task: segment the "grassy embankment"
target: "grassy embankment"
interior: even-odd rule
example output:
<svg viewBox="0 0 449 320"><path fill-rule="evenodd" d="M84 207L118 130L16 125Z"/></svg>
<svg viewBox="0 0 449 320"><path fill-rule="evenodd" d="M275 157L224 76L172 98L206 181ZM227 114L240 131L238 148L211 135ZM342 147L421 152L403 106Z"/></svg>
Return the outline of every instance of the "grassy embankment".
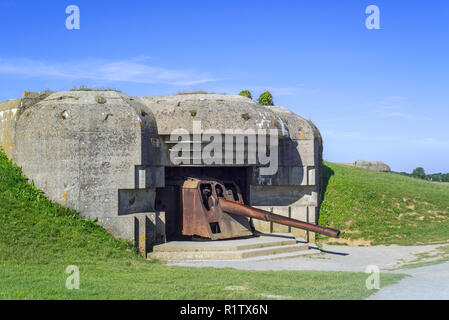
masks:
<svg viewBox="0 0 449 320"><path fill-rule="evenodd" d="M140 257L129 243L115 239L93 221L80 218L78 214L50 201L22 176L20 169L9 162L4 153L0 152L0 299L265 299L267 295L281 296L286 299L359 299L367 297L375 291L365 289L367 274L350 272L258 271L249 271L230 269L179 267L167 266L157 261L148 261ZM65 272L68 265L77 265L80 271L80 290L68 290L65 285L68 276ZM396 282L404 276L393 274L383 274L381 278L381 287ZM228 286L234 286L243 290L228 290Z"/></svg>
<svg viewBox="0 0 449 320"><path fill-rule="evenodd" d="M393 173L385 173L338 164L324 162L324 179L326 187L323 201L321 206L319 224L331 226L342 230L342 242L363 245L395 244L402 245L419 245L449 242L449 183L440 183L430 182ZM324 241L336 242L335 240L319 237Z"/></svg>

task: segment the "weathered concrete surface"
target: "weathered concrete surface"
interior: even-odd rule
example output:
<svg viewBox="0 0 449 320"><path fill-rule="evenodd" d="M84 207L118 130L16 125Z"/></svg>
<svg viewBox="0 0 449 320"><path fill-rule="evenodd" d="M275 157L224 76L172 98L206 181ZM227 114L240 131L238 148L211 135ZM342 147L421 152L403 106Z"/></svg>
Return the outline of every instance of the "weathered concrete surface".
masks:
<svg viewBox="0 0 449 320"><path fill-rule="evenodd" d="M40 93L26 93L24 98L0 103L0 144L6 152L50 199L77 210L86 217L95 219L117 237L139 240L143 223L138 221L154 221L159 215L155 207L156 189L165 187L165 168L184 166L170 162L170 152L173 145L168 139L172 130L182 128L192 135L194 121L201 120L201 130L214 129L226 134L226 129L275 129L278 133L278 171L272 176L261 175L261 163L249 163L246 153L257 145L237 139L246 136L244 131L231 144L231 164L194 164L207 170L213 167L244 167L248 169L247 174L237 178L247 180L248 204L298 219L316 223L320 200L322 143L318 129L310 122L281 107L264 107L242 96L205 94L158 97L133 97L116 91L70 91L54 93L47 91ZM296 236L314 240L314 234L265 222L256 222L256 229L263 232L291 232ZM246 163L237 163L235 150L244 152ZM223 154L227 156L225 145Z"/></svg>
<svg viewBox="0 0 449 320"><path fill-rule="evenodd" d="M260 105L248 98L237 95L203 94L190 94L184 95L145 97L139 98L141 102L151 109L158 123L158 131L159 135L170 135L173 130L180 128L193 132L192 121L202 121L202 130L215 129L223 132L227 129L278 129L281 136L288 137L288 130L285 124L279 116L268 108Z"/></svg>
<svg viewBox="0 0 449 320"><path fill-rule="evenodd" d="M391 168L386 164L382 162L378 161L374 161L356 160L353 165L357 167L369 169L378 171L383 172L390 172L391 170Z"/></svg>

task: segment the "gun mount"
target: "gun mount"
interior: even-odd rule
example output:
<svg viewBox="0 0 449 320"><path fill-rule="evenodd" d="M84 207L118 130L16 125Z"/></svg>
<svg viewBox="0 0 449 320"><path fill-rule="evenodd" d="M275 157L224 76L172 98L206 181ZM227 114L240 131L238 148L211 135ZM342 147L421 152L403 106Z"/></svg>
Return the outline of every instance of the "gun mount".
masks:
<svg viewBox="0 0 449 320"><path fill-rule="evenodd" d="M189 177L182 184L182 234L186 236L198 236L214 240L219 239L225 239L252 235L254 231L251 219L257 219L277 223L318 233L328 236L338 238L341 231L334 229L316 225L293 219L272 213L243 204L242 195L238 185L231 181L220 181L213 179L202 179Z"/></svg>

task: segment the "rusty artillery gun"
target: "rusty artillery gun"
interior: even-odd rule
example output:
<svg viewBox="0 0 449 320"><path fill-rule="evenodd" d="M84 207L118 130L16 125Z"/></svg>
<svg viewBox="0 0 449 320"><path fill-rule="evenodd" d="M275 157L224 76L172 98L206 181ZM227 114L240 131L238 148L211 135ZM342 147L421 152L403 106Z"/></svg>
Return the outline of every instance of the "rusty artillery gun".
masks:
<svg viewBox="0 0 449 320"><path fill-rule="evenodd" d="M245 205L238 185L232 181L219 181L215 179L206 179L189 177L177 184L181 187L182 215L182 234L185 236L197 236L214 240L248 236L253 235L254 229L251 219L257 219L277 223L288 226L322 234L328 236L338 238L341 231L334 229L325 227L304 222Z"/></svg>

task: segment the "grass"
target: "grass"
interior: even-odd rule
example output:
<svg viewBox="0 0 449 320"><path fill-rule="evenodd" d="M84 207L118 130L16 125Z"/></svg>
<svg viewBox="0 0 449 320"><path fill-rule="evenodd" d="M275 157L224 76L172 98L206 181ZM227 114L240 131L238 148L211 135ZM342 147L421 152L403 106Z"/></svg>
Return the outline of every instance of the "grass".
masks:
<svg viewBox="0 0 449 320"><path fill-rule="evenodd" d="M172 267L140 261L115 261L101 263L94 261L80 264L80 290L67 290L65 284L67 275L65 271L66 265L52 263L47 265L29 264L19 267L9 263L0 270L0 299L206 299L265 299L264 295L280 296L284 299L362 299L373 293L365 288L366 274L343 272L283 271L274 273L270 271L246 271L231 269ZM403 275L389 274L382 274L380 285L384 286L400 280ZM244 290L230 290L225 287L244 287Z"/></svg>
<svg viewBox="0 0 449 320"><path fill-rule="evenodd" d="M201 268L168 266L159 261L148 261L139 256L129 242L116 240L94 221L83 219L76 212L51 202L38 190L23 177L19 168L12 164L0 150L0 299L267 299L266 295L279 296L285 299L363 299L376 291L366 289L365 282L368 275L363 273L343 272L289 271L274 272L270 271L250 271L231 269ZM80 271L80 290L67 290L65 284L68 276L65 272L68 265L77 265ZM391 274L381 274L381 287L401 280L405 275ZM243 287L243 290L230 290L225 287Z"/></svg>
<svg viewBox="0 0 449 320"><path fill-rule="evenodd" d="M434 183L393 173L386 173L365 169L324 162L324 180L327 185L320 211L319 224L330 226L341 229L343 238L362 245L379 245L383 244L414 245L445 243L449 242L449 184L443 183ZM328 241L327 237L319 236L320 241Z"/></svg>
<svg viewBox="0 0 449 320"><path fill-rule="evenodd" d="M436 248L436 249L429 251L415 254L416 258L406 263L399 266L400 267L393 268L393 270L404 269L408 269L421 267L433 265L443 263L449 261L449 245L445 245Z"/></svg>
<svg viewBox="0 0 449 320"><path fill-rule="evenodd" d="M216 94L214 93L207 92L205 91L199 90L199 91L183 92L176 93L176 95L185 95L200 94Z"/></svg>

